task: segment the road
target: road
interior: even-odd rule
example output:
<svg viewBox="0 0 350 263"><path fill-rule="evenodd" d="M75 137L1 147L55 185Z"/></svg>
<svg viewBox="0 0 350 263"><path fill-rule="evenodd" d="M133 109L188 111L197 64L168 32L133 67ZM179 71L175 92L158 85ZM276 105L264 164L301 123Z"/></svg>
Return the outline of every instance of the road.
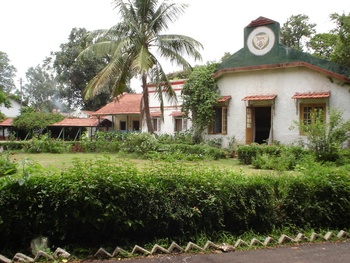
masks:
<svg viewBox="0 0 350 263"><path fill-rule="evenodd" d="M252 250L231 252L229 253L193 254L165 255L161 255L127 259L98 260L92 262L99 263L112 263L116 262L131 263L165 263L169 262L176 263L255 263L330 263L343 263L350 262L350 240L345 241L318 243L308 243L288 245L279 247L271 247Z"/></svg>

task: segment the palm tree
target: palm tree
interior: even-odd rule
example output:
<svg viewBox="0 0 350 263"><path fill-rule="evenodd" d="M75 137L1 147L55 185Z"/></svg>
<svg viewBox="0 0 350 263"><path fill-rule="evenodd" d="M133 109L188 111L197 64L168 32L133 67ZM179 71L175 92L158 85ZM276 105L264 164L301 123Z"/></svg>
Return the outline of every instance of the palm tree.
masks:
<svg viewBox="0 0 350 263"><path fill-rule="evenodd" d="M114 83L113 93L113 97L123 93L130 78L135 76L140 78L142 82L143 95L142 100L142 112L145 116L147 124L148 131L153 134L153 128L150 115L149 104L149 96L147 84L149 79L158 86L155 93L160 102L161 111L163 112L163 93L170 99L176 99L176 95L164 70L159 60L160 58L164 58L172 63L181 66L185 69L191 68L190 64L184 57L184 55L194 58L194 61L202 59L199 50L203 48L201 43L190 37L182 35L172 34L160 34L168 28L169 23L174 23L183 12L188 5L172 3L168 1L150 0L114 0L115 6L121 17L121 22L107 30L99 30L92 32L95 42L82 52L82 56L91 54L94 52L101 54L109 55L110 59L110 63L96 76L91 80L87 86L85 93L85 99L92 98L102 90L112 79Z"/></svg>

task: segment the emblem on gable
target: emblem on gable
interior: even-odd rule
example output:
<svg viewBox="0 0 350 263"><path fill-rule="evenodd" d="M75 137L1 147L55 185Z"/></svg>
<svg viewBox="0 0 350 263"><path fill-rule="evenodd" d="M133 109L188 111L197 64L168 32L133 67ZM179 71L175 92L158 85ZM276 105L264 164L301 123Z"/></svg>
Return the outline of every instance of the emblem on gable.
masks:
<svg viewBox="0 0 350 263"><path fill-rule="evenodd" d="M249 35L247 39L247 46L251 53L255 55L260 56L267 54L273 47L275 42L275 36L273 32L270 28L263 26L262 27L258 27L253 30Z"/></svg>
<svg viewBox="0 0 350 263"><path fill-rule="evenodd" d="M260 33L256 35L255 35L252 41L253 41L253 45L258 49L261 50L265 48L268 45L269 41L269 35L265 33Z"/></svg>

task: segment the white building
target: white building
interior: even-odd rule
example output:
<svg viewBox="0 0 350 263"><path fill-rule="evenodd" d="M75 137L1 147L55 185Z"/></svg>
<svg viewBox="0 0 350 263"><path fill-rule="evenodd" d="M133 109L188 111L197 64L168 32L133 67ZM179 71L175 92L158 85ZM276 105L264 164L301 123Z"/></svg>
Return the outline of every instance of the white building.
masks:
<svg viewBox="0 0 350 263"><path fill-rule="evenodd" d="M163 115L162 119L161 112L160 101L155 92L155 85L149 85L149 102L154 132L157 134L174 134L177 132L184 132L188 131L191 127L191 123L189 119L185 117L183 112L181 112L182 101L181 92L183 86L186 80L177 80L171 82L172 87L177 97L177 101L170 100L165 96L163 96L164 106ZM147 126L144 120L142 130L147 132Z"/></svg>
<svg viewBox="0 0 350 263"><path fill-rule="evenodd" d="M325 121L329 118L329 108L336 108L342 111L344 120L350 120L350 68L333 63L287 47L279 43L280 26L278 22L263 17L259 17L244 28L244 46L219 65L214 77L217 81L221 96L214 108L215 112L212 125L204 133L205 139L222 139L224 147L233 139L239 144L279 142L283 144L292 144L306 138L297 128L290 129L297 122L312 123L313 113L318 110L323 109ZM173 88L177 95L178 101L174 103L163 96L164 106L164 114L162 119L159 99L155 94L156 85L149 85L149 101L153 127L156 134L171 134L190 130L191 122L181 111L182 102L181 91L186 80L178 80L171 83ZM93 115L104 116L112 115L114 130L127 132L132 131L140 131L147 132L147 125L141 114L141 104L142 94L123 94L117 100L106 105Z"/></svg>
<svg viewBox="0 0 350 263"><path fill-rule="evenodd" d="M239 144L261 143L278 141L284 144L291 144L304 138L298 128L290 129L294 122L301 120L307 123L312 123L313 112L322 109L326 120L329 116L328 109L336 108L342 111L344 119L350 120L350 68L339 65L284 46L279 43L279 35L280 27L279 23L263 17L259 17L248 25L244 30L244 47L220 64L214 76L217 80L221 95L232 97L223 105L218 105L219 113L215 118L215 125L219 127L212 132L207 132L207 138L213 138L218 137L223 138L225 146L233 136Z"/></svg>

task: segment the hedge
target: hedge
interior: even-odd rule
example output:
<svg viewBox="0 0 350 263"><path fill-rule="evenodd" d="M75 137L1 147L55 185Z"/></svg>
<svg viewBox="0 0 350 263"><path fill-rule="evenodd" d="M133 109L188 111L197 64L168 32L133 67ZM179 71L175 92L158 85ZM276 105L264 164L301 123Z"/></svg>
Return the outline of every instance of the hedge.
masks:
<svg viewBox="0 0 350 263"><path fill-rule="evenodd" d="M40 173L24 178L9 176L0 178L0 247L4 249L27 247L31 239L41 235L49 237L53 245L60 246L76 245L97 247L106 244L114 246L139 242L151 242L155 239L166 238L176 240L184 237L189 238L202 232L210 235L219 231L228 231L234 234L240 234L246 231L254 231L260 233L268 233L274 229L287 226L319 228L341 228L350 226L350 180L348 171L325 169L318 175L315 170L296 176L244 176L233 171L203 168L196 165L183 166L175 163L153 166L141 171L137 170L134 166L109 159L98 159L87 163L82 163L77 160L74 167L60 174L46 174Z"/></svg>

